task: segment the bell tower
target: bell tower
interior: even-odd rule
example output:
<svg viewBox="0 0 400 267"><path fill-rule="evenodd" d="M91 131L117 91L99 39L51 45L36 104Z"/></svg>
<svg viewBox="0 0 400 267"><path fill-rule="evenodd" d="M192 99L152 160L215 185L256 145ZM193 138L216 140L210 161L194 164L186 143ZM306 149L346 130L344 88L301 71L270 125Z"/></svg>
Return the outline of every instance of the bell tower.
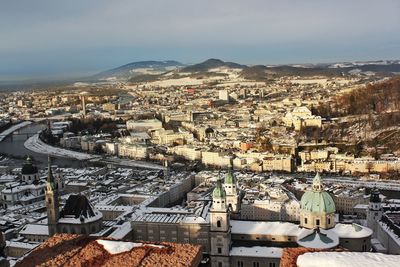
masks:
<svg viewBox="0 0 400 267"><path fill-rule="evenodd" d="M369 228L373 230L373 237L377 236L376 235L377 229L377 222L381 219L383 212L382 205L380 197L380 193L378 189L376 188L371 189L369 204L367 214L367 225Z"/></svg>
<svg viewBox="0 0 400 267"><path fill-rule="evenodd" d="M48 161L48 174L45 195L47 211L48 223L49 232L49 236L52 236L58 232L57 226L59 217L59 198L58 183L56 183L52 172L51 165L51 159L49 156Z"/></svg>
<svg viewBox="0 0 400 267"><path fill-rule="evenodd" d="M226 193L224 188L222 185L221 180L218 180L215 188L212 193L212 206L210 210L210 224L211 246L211 267L229 267L229 255L231 243L231 234L229 212L226 200Z"/></svg>
<svg viewBox="0 0 400 267"><path fill-rule="evenodd" d="M226 198L227 206L231 213L236 214L238 214L240 210L240 204L238 192L237 183L236 178L233 173L232 170L229 170L225 177L224 182L224 187L226 194Z"/></svg>

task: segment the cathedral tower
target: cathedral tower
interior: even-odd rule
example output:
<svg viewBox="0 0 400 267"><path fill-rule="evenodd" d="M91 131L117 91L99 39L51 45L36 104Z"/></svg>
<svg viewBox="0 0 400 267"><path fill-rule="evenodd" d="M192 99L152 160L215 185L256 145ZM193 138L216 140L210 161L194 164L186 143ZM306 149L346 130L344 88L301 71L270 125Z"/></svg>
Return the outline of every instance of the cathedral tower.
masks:
<svg viewBox="0 0 400 267"><path fill-rule="evenodd" d="M235 214L239 213L240 209L240 204L238 192L237 183L236 178L231 170L229 170L225 177L224 182L224 187L226 194L226 198L227 206L232 213Z"/></svg>
<svg viewBox="0 0 400 267"><path fill-rule="evenodd" d="M212 206L210 210L210 224L211 246L211 267L229 267L229 255L231 243L231 234L229 212L228 206L226 200L226 193L224 188L222 185L221 180L218 180L215 188L212 193Z"/></svg>
<svg viewBox="0 0 400 267"><path fill-rule="evenodd" d="M380 219L381 219L383 212L382 205L380 197L380 193L378 189L376 188L375 188L371 190L369 204L367 212L367 227L368 227L373 230L373 237L377 236L376 235L377 229L377 224Z"/></svg>
<svg viewBox="0 0 400 267"><path fill-rule="evenodd" d="M58 232L57 226L59 217L59 198L58 183L56 183L52 172L51 165L51 159L49 156L48 163L48 173L46 190L45 194L47 211L48 223L49 232L49 236L52 236Z"/></svg>

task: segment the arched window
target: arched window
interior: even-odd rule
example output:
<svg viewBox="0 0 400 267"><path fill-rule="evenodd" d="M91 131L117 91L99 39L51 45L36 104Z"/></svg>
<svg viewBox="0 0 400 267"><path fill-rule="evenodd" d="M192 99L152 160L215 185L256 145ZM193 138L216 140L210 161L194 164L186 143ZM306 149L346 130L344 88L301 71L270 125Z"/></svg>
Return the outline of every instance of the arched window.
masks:
<svg viewBox="0 0 400 267"><path fill-rule="evenodd" d="M304 218L304 223L307 224L308 222L307 218Z"/></svg>
<svg viewBox="0 0 400 267"><path fill-rule="evenodd" d="M221 221L219 219L217 222L217 227L221 227Z"/></svg>

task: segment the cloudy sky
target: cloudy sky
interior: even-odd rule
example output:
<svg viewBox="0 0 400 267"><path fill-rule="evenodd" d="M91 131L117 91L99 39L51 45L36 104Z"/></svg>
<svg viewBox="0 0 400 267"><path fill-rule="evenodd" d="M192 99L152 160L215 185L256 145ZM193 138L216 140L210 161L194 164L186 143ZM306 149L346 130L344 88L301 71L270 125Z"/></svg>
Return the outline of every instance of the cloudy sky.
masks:
<svg viewBox="0 0 400 267"><path fill-rule="evenodd" d="M212 57L249 64L272 64L384 59L400 59L400 1L396 0L289 0L272 1L266 0L116 0L70 0L66 1L44 0L0 0L0 79L10 79L19 77L41 77L82 76L135 61L172 59L187 63L198 62Z"/></svg>

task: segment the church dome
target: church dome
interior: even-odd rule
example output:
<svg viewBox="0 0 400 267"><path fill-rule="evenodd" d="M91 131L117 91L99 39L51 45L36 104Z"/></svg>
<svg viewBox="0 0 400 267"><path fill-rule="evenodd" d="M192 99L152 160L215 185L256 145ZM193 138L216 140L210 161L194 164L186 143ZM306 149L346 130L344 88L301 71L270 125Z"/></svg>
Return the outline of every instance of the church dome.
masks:
<svg viewBox="0 0 400 267"><path fill-rule="evenodd" d="M304 210L317 213L334 213L335 211L335 205L333 200L329 193L325 192L319 192L309 191L305 193L304 194L301 199L301 209Z"/></svg>
<svg viewBox="0 0 400 267"><path fill-rule="evenodd" d="M318 173L313 180L312 190L304 193L301 199L301 210L308 211L314 213L335 213L336 209L335 208L335 204L330 194L323 190L321 179L320 175Z"/></svg>
<svg viewBox="0 0 400 267"><path fill-rule="evenodd" d="M25 164L23 166L21 172L22 175L28 175L37 174L38 172L38 168L34 165L33 164L32 159L29 155L28 157Z"/></svg>

